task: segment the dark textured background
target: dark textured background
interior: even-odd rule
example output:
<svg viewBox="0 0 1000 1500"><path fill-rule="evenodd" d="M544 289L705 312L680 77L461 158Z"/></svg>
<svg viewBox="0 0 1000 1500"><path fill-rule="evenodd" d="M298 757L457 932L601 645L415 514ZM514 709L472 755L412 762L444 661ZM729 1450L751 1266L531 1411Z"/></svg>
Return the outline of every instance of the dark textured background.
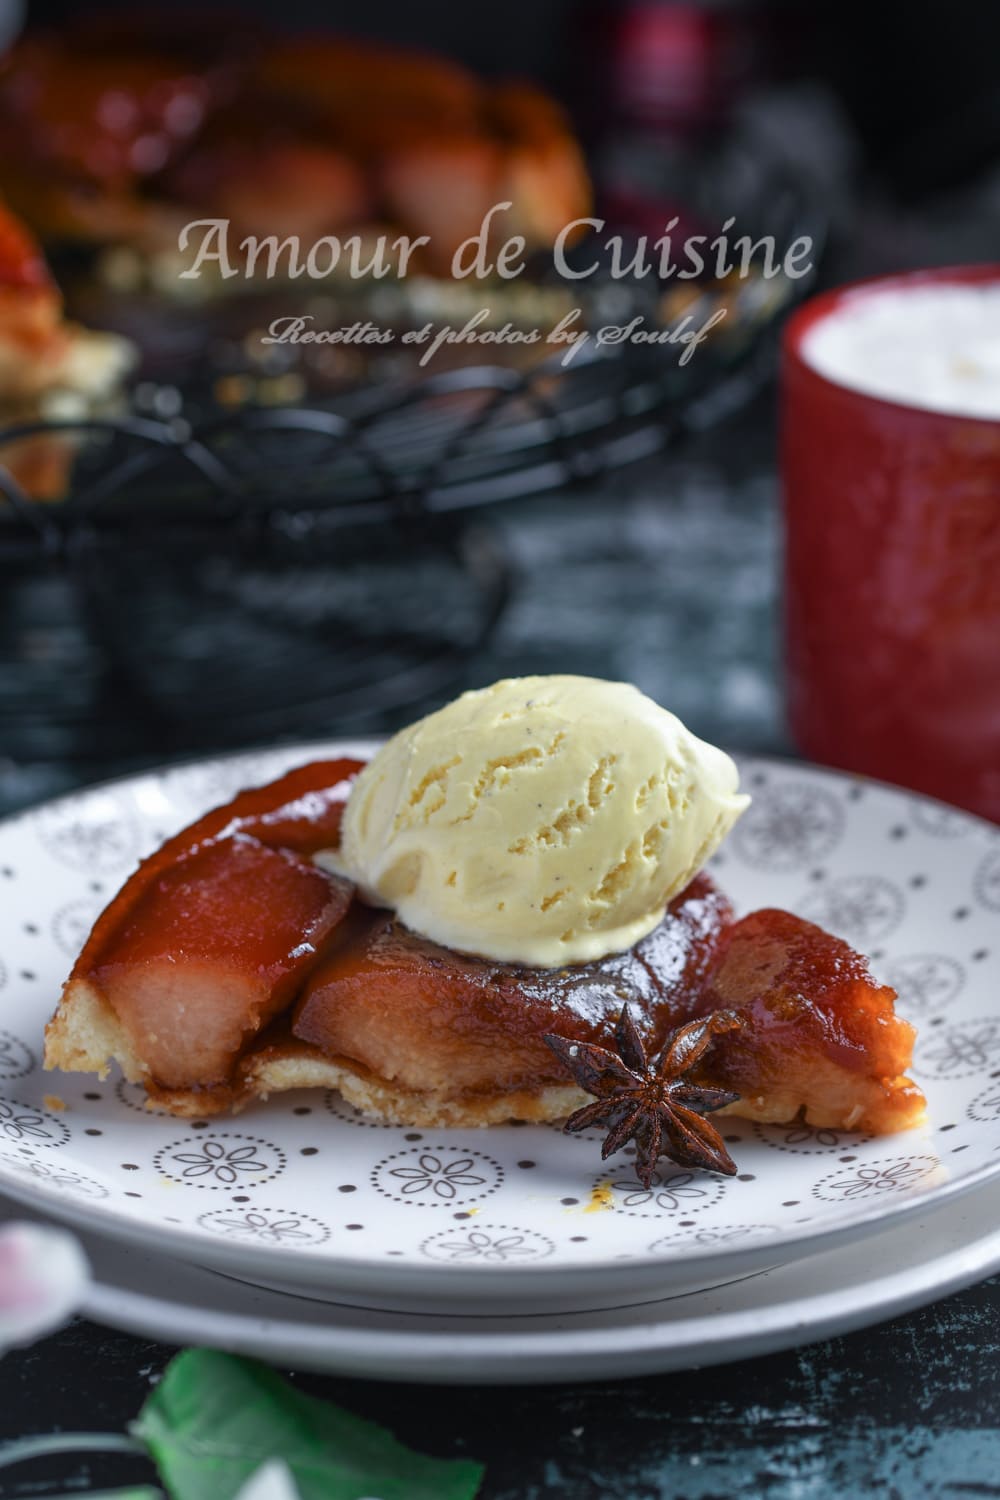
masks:
<svg viewBox="0 0 1000 1500"><path fill-rule="evenodd" d="M821 1500L879 1495L907 1500L1000 1495L1000 1282L993 1280L921 1312L866 1332L746 1363L638 1381L606 1382L547 1388L409 1387L299 1376L303 1385L390 1426L411 1445L442 1455L472 1455L487 1462L483 1500L723 1500ZM520 503L495 518L520 566L517 595L495 641L467 672L470 685L511 673L560 670L630 678L685 718L697 732L735 748L790 753L782 718L777 629L778 528L773 396L764 396L738 420L665 462L623 475L594 492ZM783 139L810 150L818 182L828 186L836 239L827 280L907 265L993 257L1000 242L1000 101L996 63L1000 8L983 0L918 0L903 9L855 0L818 0L812 7L778 6L784 33L797 13L810 19L812 41L803 49L800 85L832 88L833 114L819 109L814 139L783 102L773 117ZM167 1349L80 1322L0 1365L0 1439L53 1430L123 1430L171 1354ZM352 0L288 0L289 19L336 21L452 48L474 63L500 72L525 65L572 96L572 60L587 35L573 0L520 0L502 7L455 6L448 0L382 0L360 12ZM0 744L0 812L118 769L7 759ZM146 1478L131 1458L49 1468L74 1488ZM55 18L81 8L64 0L39 0L31 13Z"/></svg>
<svg viewBox="0 0 1000 1500"><path fill-rule="evenodd" d="M1000 1283L992 1281L932 1308L871 1331L751 1362L636 1381L596 1383L543 1388L410 1387L301 1376L303 1385L390 1426L407 1442L437 1455L473 1455L488 1464L483 1500L723 1500L825 1500L829 1497L954 1497L1000 1495ZM496 517L520 566L515 599L494 644L470 669L469 679L482 683L502 674L559 670L633 678L702 733L735 748L787 752L777 662L778 528L773 396L764 395L732 425L704 437L677 457L622 476L593 493L520 503ZM27 1351L8 1355L0 1368L0 1439L57 1429L119 1431L138 1409L170 1350L81 1322ZM0 793L8 806L42 795L82 775L64 766L0 765ZM74 1482L115 1483L142 1477L141 1467L128 1458L106 1458L81 1467L67 1460L46 1472Z"/></svg>
<svg viewBox="0 0 1000 1500"><path fill-rule="evenodd" d="M638 1380L595 1383L554 1387L415 1387L297 1375L296 1384L393 1428L411 1446L439 1456L476 1457L488 1465L480 1500L835 1500L925 1500L1000 1495L997 1360L1000 1349L1000 1281L995 1279L936 1306L877 1328L781 1355L706 1370ZM81 1323L4 1362L0 1438L56 1429L119 1431L136 1412L170 1354L165 1348ZM43 1472L76 1484L117 1484L149 1477L144 1466L127 1456L50 1465Z"/></svg>

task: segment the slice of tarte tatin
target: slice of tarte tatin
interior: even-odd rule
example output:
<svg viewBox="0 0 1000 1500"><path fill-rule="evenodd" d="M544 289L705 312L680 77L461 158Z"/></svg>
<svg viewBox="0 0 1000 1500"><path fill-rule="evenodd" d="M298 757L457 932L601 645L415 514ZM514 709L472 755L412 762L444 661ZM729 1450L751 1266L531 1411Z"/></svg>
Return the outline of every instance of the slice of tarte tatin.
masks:
<svg viewBox="0 0 1000 1500"><path fill-rule="evenodd" d="M411 932L391 914L359 903L348 882L314 865L309 855L337 843L343 804L360 764L344 760L310 764L207 815L142 864L94 926L46 1032L46 1067L104 1074L113 1061L159 1105L178 1115L211 1115L293 1087L331 1087L373 1117L416 1126L458 1126L562 1118L586 1100L543 1038L553 1032L574 1042L603 1043L626 1005L651 1056L679 1025L720 1010L738 1015L740 1024L717 1038L696 1068L699 1082L738 1094L728 1112L775 1124L802 1118L812 1126L886 1133L913 1125L925 1111L922 1093L907 1077L915 1032L894 1010L894 991L872 979L865 959L838 938L785 911L762 910L736 921L727 898L701 873L671 902L660 924L626 952L560 969L530 968L457 953Z"/></svg>

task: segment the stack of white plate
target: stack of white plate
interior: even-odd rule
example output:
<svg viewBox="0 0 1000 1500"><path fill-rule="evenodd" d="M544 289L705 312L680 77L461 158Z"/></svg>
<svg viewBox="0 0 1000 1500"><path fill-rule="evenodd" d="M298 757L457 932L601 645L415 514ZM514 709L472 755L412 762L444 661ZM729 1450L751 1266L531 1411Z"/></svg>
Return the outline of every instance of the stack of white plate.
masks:
<svg viewBox="0 0 1000 1500"><path fill-rule="evenodd" d="M647 1191L626 1152L601 1165L599 1133L569 1139L556 1127L499 1127L481 1131L423 1131L370 1123L331 1093L286 1094L237 1117L188 1122L143 1109L142 1092L123 1082L41 1072L41 1030L90 923L142 853L242 785L267 779L308 758L371 748L338 742L200 763L96 788L0 824L0 1189L21 1206L71 1223L81 1232L96 1275L86 1311L100 1321L173 1343L209 1343L292 1365L360 1375L418 1380L537 1381L640 1373L737 1358L865 1325L943 1295L1000 1268L1000 831L935 802L802 765L746 760L741 768L755 801L712 868L741 911L772 904L797 910L870 953L875 973L898 989L900 1010L920 1028L913 1072L930 1099L928 1124L902 1136L876 1139L800 1126L762 1127L734 1119L723 1123L740 1175L729 1180L663 1165Z"/></svg>

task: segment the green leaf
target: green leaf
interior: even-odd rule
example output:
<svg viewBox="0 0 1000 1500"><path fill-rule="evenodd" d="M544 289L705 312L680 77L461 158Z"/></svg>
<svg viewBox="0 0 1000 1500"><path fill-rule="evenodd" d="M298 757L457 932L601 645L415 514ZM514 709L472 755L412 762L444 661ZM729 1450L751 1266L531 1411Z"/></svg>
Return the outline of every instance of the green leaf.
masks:
<svg viewBox="0 0 1000 1500"><path fill-rule="evenodd" d="M293 1474L302 1500L472 1500L482 1479L482 1465L466 1460L439 1460L416 1453L400 1444L388 1430L323 1401L299 1392L268 1367L209 1350L187 1350L174 1358L130 1430L150 1449L163 1482L175 1500L230 1500L261 1464L272 1458L282 1458Z"/></svg>

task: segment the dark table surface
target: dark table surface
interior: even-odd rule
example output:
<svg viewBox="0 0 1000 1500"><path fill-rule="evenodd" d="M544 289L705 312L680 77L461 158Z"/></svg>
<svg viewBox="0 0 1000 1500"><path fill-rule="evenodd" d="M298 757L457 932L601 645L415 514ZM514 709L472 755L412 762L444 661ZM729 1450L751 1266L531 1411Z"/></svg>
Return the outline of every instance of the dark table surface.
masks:
<svg viewBox="0 0 1000 1500"><path fill-rule="evenodd" d="M1000 1495L1000 1291L991 1280L923 1311L847 1337L735 1365L632 1381L603 1382L598 1366L587 1372L593 1383L538 1388L414 1387L310 1376L295 1377L306 1387L391 1426L404 1441L435 1454L476 1456L487 1464L483 1500L542 1500L542 1496L638 1500L733 1496L788 1500L875 1494L897 1497ZM587 494L518 503L495 518L519 566L515 600L492 644L469 666L468 683L524 672L573 671L631 679L677 711L699 733L735 748L792 753L782 721L776 622L779 547L772 406L765 394L731 427L708 434L679 456L627 474ZM137 1410L172 1351L79 1321L33 1347L7 1355L0 1368L0 1439L59 1430L119 1432ZM4 760L0 751L0 812L117 770L113 763L68 764ZM144 1478L134 1458L110 1457L49 1467L68 1489ZM0 1494L39 1493L18 1489L10 1476Z"/></svg>

